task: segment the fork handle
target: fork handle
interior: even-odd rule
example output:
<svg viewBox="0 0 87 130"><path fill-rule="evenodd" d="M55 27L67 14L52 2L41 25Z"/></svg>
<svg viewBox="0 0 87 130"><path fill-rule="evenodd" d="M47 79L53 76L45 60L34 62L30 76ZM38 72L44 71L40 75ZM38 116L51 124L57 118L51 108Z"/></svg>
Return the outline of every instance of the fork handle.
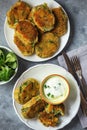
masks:
<svg viewBox="0 0 87 130"><path fill-rule="evenodd" d="M81 109L84 115L87 116L87 103L81 91L80 90L81 100L81 102L80 106L81 104Z"/></svg>
<svg viewBox="0 0 87 130"><path fill-rule="evenodd" d="M84 96L87 102L87 85L83 76L82 76L80 80L83 93Z"/></svg>

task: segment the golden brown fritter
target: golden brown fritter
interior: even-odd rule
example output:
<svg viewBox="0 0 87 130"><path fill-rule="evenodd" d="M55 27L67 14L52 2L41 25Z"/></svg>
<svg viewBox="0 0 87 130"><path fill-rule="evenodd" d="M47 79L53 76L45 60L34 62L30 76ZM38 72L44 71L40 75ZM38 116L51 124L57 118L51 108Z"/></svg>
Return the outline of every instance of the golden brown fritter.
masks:
<svg viewBox="0 0 87 130"><path fill-rule="evenodd" d="M26 45L32 45L33 46L37 43L38 39L38 32L36 28L32 25L30 21L26 20L24 21L18 21L20 22L16 25L15 32L17 37Z"/></svg>
<svg viewBox="0 0 87 130"><path fill-rule="evenodd" d="M67 31L67 17L65 13L61 7L57 8L52 9L53 12L55 16L55 21L56 21L54 29L52 30L52 34L53 33L59 37L63 36Z"/></svg>
<svg viewBox="0 0 87 130"><path fill-rule="evenodd" d="M45 110L47 113L51 113L55 115L62 115L62 117L65 113L65 107L63 103L62 104L56 105L48 104L45 109Z"/></svg>
<svg viewBox="0 0 87 130"><path fill-rule="evenodd" d="M21 86L17 87L14 91L14 98L18 103L23 104L30 100L31 98L38 95L39 93L39 89L40 85L38 81L36 79L30 78L29 79L21 84Z"/></svg>
<svg viewBox="0 0 87 130"><path fill-rule="evenodd" d="M24 118L33 118L37 116L39 112L43 111L43 110L47 103L41 99L40 95L37 96L32 98L32 99L22 106L21 112Z"/></svg>
<svg viewBox="0 0 87 130"><path fill-rule="evenodd" d="M46 32L52 30L54 27L55 22L55 18L52 12L49 8L46 3L39 5L32 8L30 15L30 19L29 17L30 21L32 21L41 31Z"/></svg>
<svg viewBox="0 0 87 130"><path fill-rule="evenodd" d="M57 125L59 120L58 117L54 116L55 115L51 113L47 113L46 111L44 111L40 113L39 116L40 121L46 126L49 127L47 126L52 126L53 127Z"/></svg>
<svg viewBox="0 0 87 130"><path fill-rule="evenodd" d="M34 52L34 46L30 44L31 45L25 45L15 34L14 38L14 42L20 51L24 56L28 56L29 54L29 56L33 54Z"/></svg>
<svg viewBox="0 0 87 130"><path fill-rule="evenodd" d="M55 105L49 104L47 106L46 104L45 110L42 112L40 112L39 117L40 121L46 126L56 126L59 122L59 115L63 116L65 113L65 109L64 104Z"/></svg>
<svg viewBox="0 0 87 130"><path fill-rule="evenodd" d="M37 43L35 47L35 51L36 55L37 55L42 58L46 58L51 56L58 50L60 45L59 38L52 33L48 32L46 33L44 33L41 38L40 42Z"/></svg>
<svg viewBox="0 0 87 130"><path fill-rule="evenodd" d="M22 1L19 1L15 3L10 9L7 13L7 20L8 24L11 28L15 28L15 24L17 23L21 20L23 20L28 19L31 9L31 8L27 3Z"/></svg>

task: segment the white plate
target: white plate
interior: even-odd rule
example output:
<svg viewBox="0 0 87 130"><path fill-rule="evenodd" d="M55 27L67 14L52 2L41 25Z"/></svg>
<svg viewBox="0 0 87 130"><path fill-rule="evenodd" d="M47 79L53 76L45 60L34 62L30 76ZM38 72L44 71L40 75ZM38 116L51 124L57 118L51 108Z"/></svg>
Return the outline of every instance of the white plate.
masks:
<svg viewBox="0 0 87 130"><path fill-rule="evenodd" d="M17 103L14 99L14 94L13 96L13 105L16 113L22 122L26 124L29 127L36 130L57 130L64 127L65 126L69 123L70 123L73 118L74 118L78 111L80 104L80 93L79 88L76 81L70 73L68 72L63 68L59 66L52 64L39 64L41 65L37 65L28 69L28 70L23 73L17 81L14 87L13 92L14 93L14 89L19 86L27 79L31 77L36 79L40 82L47 76L51 74L59 74L65 77L68 81L70 85L70 94L68 98L64 104L65 104L65 115L60 118L60 122L61 121L58 125L59 126L53 127L46 127L37 119L24 119L21 114L21 105Z"/></svg>
<svg viewBox="0 0 87 130"><path fill-rule="evenodd" d="M68 20L68 28L67 33L63 36L61 37L60 42L61 42L59 50L51 57L47 58L41 58L35 55L35 54L31 56L23 56L17 47L14 43L13 38L14 40L14 30L10 28L9 27L7 23L7 17L5 20L4 28L4 32L6 40L10 48L20 57L26 60L36 62L45 61L50 59L56 56L57 55L63 50L67 43L69 38L70 32L70 26L69 17ZM36 6L37 5L45 3L43 2L47 3L50 8L52 8L62 6L55 1L53 0L37 0L39 1L35 0L23 0L28 3L32 6Z"/></svg>

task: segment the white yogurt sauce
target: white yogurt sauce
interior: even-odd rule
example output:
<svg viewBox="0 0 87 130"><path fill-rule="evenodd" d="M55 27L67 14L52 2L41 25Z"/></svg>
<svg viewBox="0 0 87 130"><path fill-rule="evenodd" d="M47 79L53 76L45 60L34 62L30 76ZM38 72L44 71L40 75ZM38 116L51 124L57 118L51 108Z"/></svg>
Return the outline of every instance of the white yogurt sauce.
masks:
<svg viewBox="0 0 87 130"><path fill-rule="evenodd" d="M58 76L55 76L50 78L45 82L44 87L44 93L47 98L53 100L51 99L56 100L58 100L59 97L59 101L60 100L66 96L66 89L67 91L66 87L67 89L67 84L66 79L65 81L62 77Z"/></svg>

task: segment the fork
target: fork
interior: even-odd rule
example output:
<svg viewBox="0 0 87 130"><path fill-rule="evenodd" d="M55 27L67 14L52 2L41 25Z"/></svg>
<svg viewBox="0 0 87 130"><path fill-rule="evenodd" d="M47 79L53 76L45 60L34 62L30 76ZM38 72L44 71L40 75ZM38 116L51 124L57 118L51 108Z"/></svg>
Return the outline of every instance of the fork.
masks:
<svg viewBox="0 0 87 130"><path fill-rule="evenodd" d="M82 69L80 63L80 62L77 56L75 56L71 58L71 61L74 67L75 71L77 75L80 80L81 88L84 96L87 102L87 86L82 74Z"/></svg>
<svg viewBox="0 0 87 130"><path fill-rule="evenodd" d="M83 96L82 92L80 90L81 99L81 103L80 106L81 104L81 109L84 115L87 116L87 103L84 97Z"/></svg>
<svg viewBox="0 0 87 130"><path fill-rule="evenodd" d="M73 68L75 71L79 80L79 79L82 81L80 82L80 89L81 89L80 94L81 95L81 108L84 115L87 116L87 100L86 99L87 99L87 95L86 95L87 93L85 93L85 95L83 95L84 94L82 90L84 90L84 88L87 90L85 87L87 87L86 85L86 83L82 75L82 69L81 68L80 62L77 56L75 56L71 58L71 63L73 65ZM86 98L84 98L85 96ZM85 85L85 86L84 85ZM84 88L83 88L84 87ZM87 92L87 91L86 92Z"/></svg>

